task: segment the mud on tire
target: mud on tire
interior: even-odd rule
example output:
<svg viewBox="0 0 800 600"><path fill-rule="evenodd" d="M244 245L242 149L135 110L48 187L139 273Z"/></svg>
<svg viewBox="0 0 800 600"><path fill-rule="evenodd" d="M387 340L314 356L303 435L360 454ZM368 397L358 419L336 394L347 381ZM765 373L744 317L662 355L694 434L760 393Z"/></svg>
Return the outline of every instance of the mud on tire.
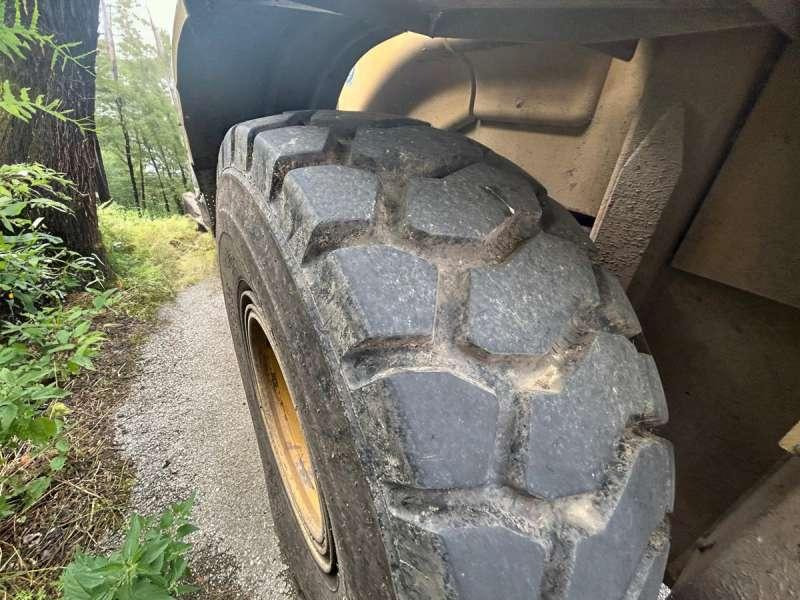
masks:
<svg viewBox="0 0 800 600"><path fill-rule="evenodd" d="M670 445L648 431L667 420L665 400L652 357L639 353L629 339L641 330L619 282L594 260L591 241L569 213L548 197L544 188L514 165L467 138L398 116L306 110L245 122L230 129L219 155L216 233L229 318L266 469L272 507L283 551L306 598L499 599L651 600L657 597L668 550L668 514L673 504L673 463ZM258 401L242 335L243 290L269 322L269 339L286 370L330 517L336 556L336 572L325 575L310 561L283 491L258 413Z"/></svg>

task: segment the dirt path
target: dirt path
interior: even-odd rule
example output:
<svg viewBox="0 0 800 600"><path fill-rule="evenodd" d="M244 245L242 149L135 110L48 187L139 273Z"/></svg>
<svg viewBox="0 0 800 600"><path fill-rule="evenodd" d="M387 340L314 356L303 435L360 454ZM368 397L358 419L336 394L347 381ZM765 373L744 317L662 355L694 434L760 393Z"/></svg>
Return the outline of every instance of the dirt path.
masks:
<svg viewBox="0 0 800 600"><path fill-rule="evenodd" d="M230 337L219 280L211 279L180 292L175 302L161 309L162 322L142 348L138 375L133 384L130 399L117 413L117 440L136 465L137 479L132 498L135 510L147 514L159 511L167 504L197 494L193 517L200 530L194 538L193 570L205 589L201 599L286 600L294 598L274 532L260 461Z"/></svg>

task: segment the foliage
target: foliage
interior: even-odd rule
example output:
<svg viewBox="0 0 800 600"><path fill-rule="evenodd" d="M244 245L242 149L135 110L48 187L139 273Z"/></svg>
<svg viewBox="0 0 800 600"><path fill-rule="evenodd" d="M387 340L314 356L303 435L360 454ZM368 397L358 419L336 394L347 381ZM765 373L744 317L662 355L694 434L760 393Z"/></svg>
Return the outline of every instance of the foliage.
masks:
<svg viewBox="0 0 800 600"><path fill-rule="evenodd" d="M134 0L116 0L111 4L116 50L117 81L113 77L111 59L106 43L100 41L97 62L97 129L112 197L117 204L136 209L132 185L144 191L141 209L152 215L183 213L180 193L192 189L186 152L183 145L178 115L171 98L173 90L170 56L170 39L166 32L153 28L150 37L151 25L136 15ZM127 166L125 141L120 120L121 112L129 130L131 157L134 168L133 182Z"/></svg>
<svg viewBox="0 0 800 600"><path fill-rule="evenodd" d="M93 328L92 322L111 304L116 312L151 317L161 302L171 297L180 287L201 279L209 274L214 264L214 245L210 236L197 232L195 224L185 216L150 218L112 204L101 208L99 215L104 242L109 250L111 271L120 290L101 292L91 289L77 297L71 297L67 306L61 303L17 314L15 321L0 322L0 492L0 519L7 517L19 518L40 502L66 461L70 448L66 441L67 393L64 388L68 380L83 370L92 370L104 336ZM14 228L33 225L23 217L11 215L6 217Z"/></svg>
<svg viewBox="0 0 800 600"><path fill-rule="evenodd" d="M63 121L71 120L66 116L69 111L60 111L61 101L57 100L46 101L44 95L40 94L34 97L30 97L30 88L22 88L16 93L9 80L5 80L0 83L0 109L12 116L28 122L37 111L45 113Z"/></svg>
<svg viewBox="0 0 800 600"><path fill-rule="evenodd" d="M31 212L46 210L71 213L66 203L72 184L57 172L37 164L21 165L0 165L0 319L9 315L16 321L0 321L0 498L0 519L25 510L42 496L50 485L49 473L63 469L69 445L61 434L66 407L61 401L68 393L59 386L59 380L82 369L92 367L91 359L103 338L99 333L91 332L91 318L105 306L111 294L97 294L90 310L75 306L66 310L60 304L69 292L90 281L97 282L97 270L94 260L66 250L61 239L45 232L42 217L32 218ZM70 61L81 66L80 57L72 57L69 50L77 44L56 44L53 36L38 32L38 4L35 0L24 24L22 1L14 0L14 19L9 24L6 0L0 0L0 53L11 61L23 58L36 47L51 50L51 69L61 62L62 70ZM38 111L83 127L84 123L69 118L58 100L47 101L40 95L31 99L28 87L16 91L9 79L0 82L0 110L15 118L27 121ZM59 305L34 312L48 301ZM28 313L17 315L20 307ZM42 469L42 456L47 459Z"/></svg>
<svg viewBox="0 0 800 600"><path fill-rule="evenodd" d="M21 324L7 323L0 331L4 335L9 351L9 356L19 355L26 363L39 365L44 373L43 379L51 380L57 383L77 374L81 368L92 369L91 355L103 338L101 333L91 330L93 319L108 306L116 291L112 289L105 292L89 291L92 300L90 305L84 306L77 304L67 307L48 307L31 314L26 314Z"/></svg>
<svg viewBox="0 0 800 600"><path fill-rule="evenodd" d="M48 302L62 302L69 291L76 289L87 282L97 283L98 273L94 259L82 256L63 247L60 239L47 233L40 218L31 219L31 211L48 209L66 213L70 212L66 204L69 199L62 190L69 188L70 183L59 174L40 165L0 165L0 296L3 300L0 310L0 318L4 312L13 315L20 308L31 313L36 306Z"/></svg>
<svg viewBox="0 0 800 600"><path fill-rule="evenodd" d="M23 6L21 0L13 0L14 18L10 24L4 20L8 4L6 0L0 0L0 53L12 61L23 58L36 47L41 49L48 48L51 52L51 69L60 64L62 70L71 62L82 68L81 60L85 55L73 56L71 50L79 43L56 43L53 35L43 34L38 29L39 12L38 1L34 1L27 25L23 18ZM62 102L58 99L46 100L42 94L31 98L29 88L15 89L11 81L7 80L0 81L0 109L13 117L28 121L37 112L43 112L60 120L71 122L84 129L88 122L84 119L76 120L69 117L71 111L61 109Z"/></svg>
<svg viewBox="0 0 800 600"><path fill-rule="evenodd" d="M158 517L148 518L134 514L130 520L122 547L106 558L81 554L65 569L62 578L64 600L167 600L196 591L194 587L180 582L189 575L186 555L191 546L183 540L198 528L188 522L194 499L174 504Z"/></svg>
<svg viewBox="0 0 800 600"><path fill-rule="evenodd" d="M20 323L5 323L0 330L4 342L0 349L0 519L32 506L50 486L50 472L61 470L64 466L69 445L63 435L64 420L68 410L63 401L69 393L61 386L66 378L76 375L83 369L94 369L92 358L96 356L105 337L102 333L92 330L92 320L113 301L114 289L106 292L92 292L90 304L49 307L32 314L26 314Z"/></svg>
<svg viewBox="0 0 800 600"><path fill-rule="evenodd" d="M177 216L154 218L139 216L136 211L111 204L100 208L99 213L100 228L108 253L110 266L115 277L114 284L120 291L117 309L130 315L142 318L152 317L160 304L173 297L177 290L203 279L211 274L215 267L215 248L212 236L198 232L193 221L184 216Z"/></svg>
<svg viewBox="0 0 800 600"><path fill-rule="evenodd" d="M53 449L32 460L22 448L8 455L29 479L39 476L51 477L50 486L40 499L26 508L23 497L16 501L17 513L0 520L0 599L16 599L15 594L32 593L35 600L54 600L61 597L59 578L64 567L80 551L91 551L124 525L128 509L129 496L134 480L133 466L119 451L114 439L116 409L128 396L136 369L139 344L145 339L149 329L148 324L124 316L113 307L94 318L92 328L106 333L108 337L98 355L91 358L95 369L85 369L64 383L70 395L60 401L68 407L62 434L70 444L64 469L53 472L48 462L57 455ZM68 306L89 306L93 297L82 294L69 297Z"/></svg>
<svg viewBox="0 0 800 600"><path fill-rule="evenodd" d="M83 286L87 280L97 283L97 271L93 260L65 249L60 239L47 233L40 218L31 218L31 211L46 209L69 213L64 192L71 184L59 174L40 165L2 165L0 169L0 292L4 301L0 308L0 318L5 314L8 320L0 321L0 493L0 519L27 508L42 496L50 484L50 472L63 468L68 447L62 435L66 408L62 401L68 395L62 386L65 378L92 366L91 358L96 354L103 335L91 330L91 320L108 304L113 292L90 292L95 297L88 306L75 305L65 309L62 303L68 293Z"/></svg>
<svg viewBox="0 0 800 600"><path fill-rule="evenodd" d="M77 304L67 308L62 306L67 294L85 285L99 283L95 260L67 250L59 238L46 232L41 217L33 218L30 213L45 209L68 213L66 191L72 184L57 172L35 165L0 165L0 296L4 300L0 306L0 331L0 505L0 519L25 511L43 495L50 485L51 473L64 467L69 447L63 435L66 407L62 401L68 395L62 385L66 378L93 366L91 361L103 339L102 334L91 330L91 320L108 305L113 293L88 290L94 299L86 306Z"/></svg>
<svg viewBox="0 0 800 600"><path fill-rule="evenodd" d="M61 175L40 165L0 165L0 529L3 535L0 562L17 564L17 571L0 576L0 593L5 597L7 574L14 600L41 600L52 597L53 575L47 575L41 589L36 578L61 567L80 542L62 543L50 567L25 557L26 537L14 537L27 526L40 527L47 521L62 524L65 510L72 528L82 514L62 505L68 496L87 506L91 495L91 521L106 523L100 528L90 525L83 540L96 540L96 534L120 523L109 516L98 517L95 510L120 513L124 473L105 485L117 505L102 508L104 498L71 482L88 467L66 462L68 457L80 456L82 462L92 452L94 476L101 467L96 460L117 461L105 445L88 452L86 436L100 439L99 429L88 431L85 420L99 421L96 408L90 419L82 413L92 409L69 399L72 377L92 369L105 337L97 328L98 317L117 301L122 312L149 315L181 286L205 277L213 263L213 244L209 236L200 236L187 218L148 219L114 205L101 210L113 273L123 292L94 290L100 282L95 260L68 251L61 240L47 231L37 213L44 210L70 214L67 202L73 185ZM124 204L129 187L116 185L121 171L118 119L124 105L134 129L141 188L150 190L144 206L149 214L181 212L180 193L191 187L177 117L170 101L169 38L154 28L154 45L143 43L132 0L119 0L117 22L122 28L121 79L108 78L109 61L99 60L103 73L98 84L98 111L104 128L101 136L113 190ZM188 523L191 501L173 506L157 520L133 516L124 546L108 558L80 555L61 576L66 598L147 599L172 598L194 590L180 582L188 574L185 556L190 547L183 540L195 528ZM72 63L85 68L70 50L77 44L57 44L52 36L38 32L38 4L33 0L30 14L22 14L29 2L0 0L0 55L13 62L39 50L52 58L51 69ZM59 100L47 99L0 78L0 112L25 122L40 112L85 128L86 121L72 119ZM56 517L41 516L54 502ZM21 578L29 583L21 589L16 580ZM64 529L47 526L48 534Z"/></svg>

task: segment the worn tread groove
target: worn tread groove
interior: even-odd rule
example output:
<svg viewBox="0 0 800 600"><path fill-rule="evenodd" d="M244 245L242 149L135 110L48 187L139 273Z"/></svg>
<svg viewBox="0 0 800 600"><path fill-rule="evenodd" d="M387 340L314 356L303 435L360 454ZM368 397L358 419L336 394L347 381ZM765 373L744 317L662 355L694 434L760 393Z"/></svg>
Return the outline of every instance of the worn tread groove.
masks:
<svg viewBox="0 0 800 600"><path fill-rule="evenodd" d="M320 155L312 157L302 154L294 156L289 156L278 159L275 163L271 181L270 190L269 201L273 202L282 194L283 185L287 175L293 170L298 168L330 164L338 164L339 155L337 151L338 143L337 137L330 130L325 145Z"/></svg>
<svg viewBox="0 0 800 600"><path fill-rule="evenodd" d="M480 240L447 238L407 227L407 191L417 172L407 176L401 165L386 165L371 146L372 155L353 152L359 130L418 127L418 123L367 116L326 114L316 120L312 111L290 117L286 126L307 125L329 129L323 151L316 155L299 154L278 159L270 176L269 204L274 211L284 210L285 239L293 240L303 217L286 196L285 178L295 169L324 165L341 165L372 172L379 178L372 222L357 229L325 223L316 239L310 239L298 262L307 282L319 277L322 262L338 250L382 245L425 261L436 269L436 292L431 336L371 336L340 352L341 369L347 386L355 392L404 373L448 373L483 390L495 392L498 404L497 424L488 483L475 487L457 486L444 490L409 487L387 479L377 482L386 490L391 516L413 529L426 521L432 529L431 553L441 552L449 531L479 526L517 532L538 541L547 550L538 595L544 599L564 598L574 583L577 545L611 525L617 503L621 504L629 482L641 476L638 456L629 463L619 457L604 466L595 488L577 495L545 499L507 478L520 448L515 435L518 419L525 419L537 394L560 394L574 370L583 363L599 334L614 334L631 339L641 328L626 299L594 261L594 247L585 232L563 208L548 197L545 188L513 164L482 147L478 160L444 160L424 174L424 179L446 180L450 176L477 165L495 168L530 182L542 214L512 208L503 193L487 183L481 188L505 206L509 214ZM490 352L467 339L470 279L473 269L506 266L520 248L543 232L574 244L590 257L591 280L596 290L586 293L546 352L539 354ZM621 454L627 446L644 447L649 425L666 421L666 410L653 366L643 360L638 367L651 403L627 413L623 431L615 441ZM649 560L655 564L650 540L664 538L657 531L647 532L648 544L628 588L619 592L631 598L648 584ZM564 516L568 509L606 502L615 497L613 509L606 507L589 529L581 529ZM444 565L439 584L446 598L461 599L455 579ZM407 576L394 574L401 598L417 598ZM256 126L249 133L245 178L251 179L253 142L260 131ZM235 169L235 135L231 135L229 155L223 169ZM457 150L466 158L475 144L469 141ZM395 557L410 569L420 571L414 560ZM443 144L454 143L452 134L442 134ZM325 300L344 303L347 298Z"/></svg>

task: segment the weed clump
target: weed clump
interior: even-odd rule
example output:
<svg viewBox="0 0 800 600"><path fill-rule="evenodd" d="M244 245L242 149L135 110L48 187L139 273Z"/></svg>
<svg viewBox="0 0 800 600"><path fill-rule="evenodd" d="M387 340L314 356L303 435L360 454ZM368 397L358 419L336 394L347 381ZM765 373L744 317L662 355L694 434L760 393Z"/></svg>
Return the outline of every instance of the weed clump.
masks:
<svg viewBox="0 0 800 600"><path fill-rule="evenodd" d="M145 319L152 318L161 304L173 297L178 290L206 278L215 271L215 245L211 235L198 233L195 223L185 216L151 217L141 216L135 211L113 204L99 208L100 229L109 258L110 268L114 275L114 285L119 289L119 297L116 305L118 309L133 317Z"/></svg>
<svg viewBox="0 0 800 600"><path fill-rule="evenodd" d="M185 286L205 278L216 269L212 236L200 233L188 217L144 217L113 204L100 208L99 215L110 275L104 284L85 258L64 254L61 240L37 229L40 224L13 213L26 207L10 206L14 202L33 203L19 194L0 205L0 217L6 216L0 242L11 243L41 235L47 244L39 254L14 254L26 274L25 289L19 288L20 277L0 279L3 311L0 315L0 598L39 600L61 594L60 573L78 551L96 551L104 538L122 524L134 475L129 463L120 457L115 444L111 415L125 396L135 368L136 350L159 306ZM40 254L68 258L63 271L39 259ZM182 573L166 586L174 594L189 588L175 586ZM83 568L107 559L81 557ZM69 208L55 200L52 205L65 211Z"/></svg>
<svg viewBox="0 0 800 600"><path fill-rule="evenodd" d="M136 598L165 599L181 596L197 591L196 587L182 582L189 576L187 556L190 547L184 539L198 529L188 521L194 499L173 504L157 517L143 517L135 513L129 520L124 542L120 548L106 557L79 554L71 564L66 567L61 578L64 600L124 600Z"/></svg>

